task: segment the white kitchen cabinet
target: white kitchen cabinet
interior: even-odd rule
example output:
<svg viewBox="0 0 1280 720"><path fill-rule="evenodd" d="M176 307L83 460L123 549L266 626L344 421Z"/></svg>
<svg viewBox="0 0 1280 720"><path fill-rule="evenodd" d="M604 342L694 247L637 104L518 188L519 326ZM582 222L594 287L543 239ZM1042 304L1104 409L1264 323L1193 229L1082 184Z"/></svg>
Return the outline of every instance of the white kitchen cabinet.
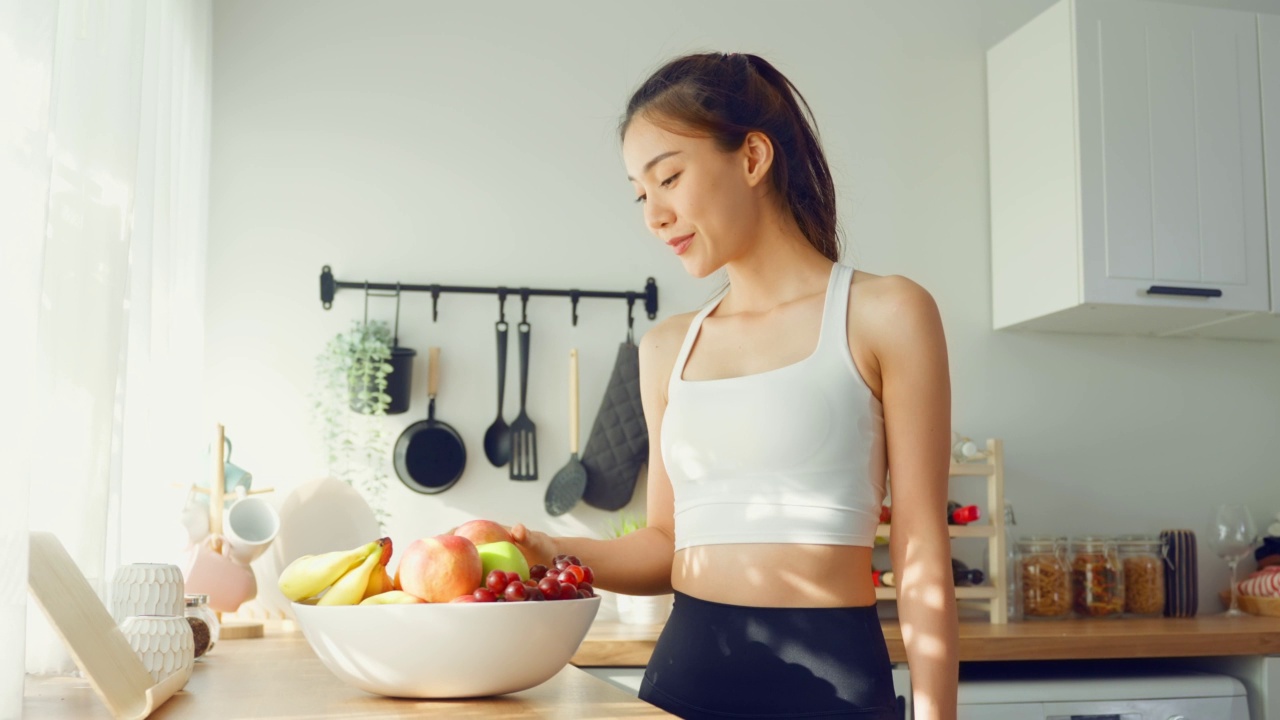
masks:
<svg viewBox="0 0 1280 720"><path fill-rule="evenodd" d="M1271 309L1263 164L1262 91L1259 66L1259 16L1251 13L1136 0L1062 0L988 51L988 89L994 327L1091 333L1170 334Z"/></svg>

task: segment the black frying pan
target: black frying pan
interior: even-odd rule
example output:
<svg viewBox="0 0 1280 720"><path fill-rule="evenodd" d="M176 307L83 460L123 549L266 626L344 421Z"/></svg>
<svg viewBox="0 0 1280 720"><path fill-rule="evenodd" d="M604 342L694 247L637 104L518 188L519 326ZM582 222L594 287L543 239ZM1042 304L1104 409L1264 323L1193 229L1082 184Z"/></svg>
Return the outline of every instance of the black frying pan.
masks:
<svg viewBox="0 0 1280 720"><path fill-rule="evenodd" d="M438 383L440 347L430 347L428 362L428 380L429 410L427 419L418 421L407 427L398 438L394 451L394 465L398 476L408 487L420 493L429 494L441 492L454 485L462 473L466 463L466 450L460 435L448 424L435 420L434 409Z"/></svg>

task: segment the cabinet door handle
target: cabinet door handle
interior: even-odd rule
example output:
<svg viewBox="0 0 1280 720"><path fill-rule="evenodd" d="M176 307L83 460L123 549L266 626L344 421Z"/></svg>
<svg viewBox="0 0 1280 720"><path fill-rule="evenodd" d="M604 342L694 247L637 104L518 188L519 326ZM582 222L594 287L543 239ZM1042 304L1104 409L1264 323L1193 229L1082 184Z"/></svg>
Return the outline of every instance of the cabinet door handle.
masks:
<svg viewBox="0 0 1280 720"><path fill-rule="evenodd" d="M1190 288L1170 286L1153 285L1148 288L1147 294L1160 295L1172 295L1202 297L1222 297L1222 290L1214 288Z"/></svg>

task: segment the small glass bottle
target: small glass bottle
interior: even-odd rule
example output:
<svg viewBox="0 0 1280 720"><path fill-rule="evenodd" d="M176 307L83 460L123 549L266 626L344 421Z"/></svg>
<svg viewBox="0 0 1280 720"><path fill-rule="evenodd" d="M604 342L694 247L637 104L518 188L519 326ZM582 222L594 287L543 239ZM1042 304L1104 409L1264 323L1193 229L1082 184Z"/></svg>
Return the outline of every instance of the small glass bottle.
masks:
<svg viewBox="0 0 1280 720"><path fill-rule="evenodd" d="M1020 605L1023 618L1029 620L1060 619L1068 617L1071 611L1071 591L1069 571L1062 555L1061 546L1057 538L1050 536L1029 536L1018 540L1017 547L1016 579L1021 597Z"/></svg>
<svg viewBox="0 0 1280 720"><path fill-rule="evenodd" d="M208 594L185 594L185 614L191 627L195 641L195 657L199 658L212 650L219 638L220 632L220 623L215 612L208 605Z"/></svg>
<svg viewBox="0 0 1280 720"><path fill-rule="evenodd" d="M1073 608L1077 616L1084 618L1108 618L1119 617L1125 610L1124 578L1115 543L1112 539L1101 536L1085 536L1071 540L1071 576Z"/></svg>
<svg viewBox="0 0 1280 720"><path fill-rule="evenodd" d="M1159 617L1163 615L1165 604L1164 573L1164 546L1159 537L1136 535L1117 538L1118 554L1124 577L1125 615L1133 617Z"/></svg>

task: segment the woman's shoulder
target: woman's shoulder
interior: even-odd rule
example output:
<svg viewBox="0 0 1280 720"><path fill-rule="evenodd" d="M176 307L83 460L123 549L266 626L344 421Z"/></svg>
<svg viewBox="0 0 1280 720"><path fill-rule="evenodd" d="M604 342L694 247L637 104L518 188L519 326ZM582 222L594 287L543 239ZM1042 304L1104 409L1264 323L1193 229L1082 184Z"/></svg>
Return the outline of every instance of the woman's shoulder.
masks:
<svg viewBox="0 0 1280 720"><path fill-rule="evenodd" d="M692 311L669 316L659 321L642 336L640 343L640 354L643 363L646 358L657 361L667 357L673 362L698 311Z"/></svg>
<svg viewBox="0 0 1280 720"><path fill-rule="evenodd" d="M896 349L908 349L926 341L941 330L938 308L933 297L922 285L903 275L877 275L856 270L849 299L849 324L851 333L856 329L858 337L864 338L873 354L880 358Z"/></svg>
<svg viewBox="0 0 1280 720"><path fill-rule="evenodd" d="M902 275L879 275L855 269L850 295L851 308L856 307L874 317L867 319L874 319L899 312L917 312L926 311L936 306L931 294L922 286L913 280Z"/></svg>

